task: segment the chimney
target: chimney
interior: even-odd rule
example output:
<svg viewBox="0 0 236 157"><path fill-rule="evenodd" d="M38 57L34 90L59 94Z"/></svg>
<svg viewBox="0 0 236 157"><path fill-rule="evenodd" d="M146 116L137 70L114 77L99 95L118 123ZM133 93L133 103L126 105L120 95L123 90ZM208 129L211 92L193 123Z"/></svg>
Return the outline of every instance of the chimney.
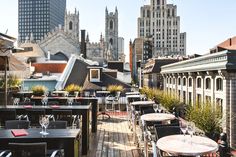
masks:
<svg viewBox="0 0 236 157"><path fill-rule="evenodd" d="M86 48L85 35L85 30L81 30L81 54L83 54L83 57L86 59L87 58L86 53Z"/></svg>
<svg viewBox="0 0 236 157"><path fill-rule="evenodd" d="M230 44L229 42L230 45L229 46L233 45L232 44L232 38L229 39Z"/></svg>

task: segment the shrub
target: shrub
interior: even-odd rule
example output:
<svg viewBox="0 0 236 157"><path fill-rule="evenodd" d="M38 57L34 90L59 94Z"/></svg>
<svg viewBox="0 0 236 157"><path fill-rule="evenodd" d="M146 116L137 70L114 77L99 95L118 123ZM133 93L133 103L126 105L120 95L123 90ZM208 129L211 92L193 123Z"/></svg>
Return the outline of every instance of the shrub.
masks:
<svg viewBox="0 0 236 157"><path fill-rule="evenodd" d="M187 111L187 120L192 121L194 122L196 126L207 134L220 133L221 129L221 126L220 121L222 117L221 116L221 110L219 106L215 106L209 103L205 103L207 104L202 104L191 106Z"/></svg>
<svg viewBox="0 0 236 157"><path fill-rule="evenodd" d="M82 87L78 85L74 84L68 84L70 85L66 86L65 91L70 92L68 93L77 92L81 92L82 91Z"/></svg>
<svg viewBox="0 0 236 157"><path fill-rule="evenodd" d="M13 75L9 75L7 79L7 83L8 87L19 87L21 85L21 81L17 76ZM6 78L2 77L0 79L0 88L3 88L5 83L5 79Z"/></svg>
<svg viewBox="0 0 236 157"><path fill-rule="evenodd" d="M47 92L47 88L45 86L41 85L35 85L37 86L33 86L31 90L33 91L33 95L39 95L37 96L41 95L40 96L44 94L45 92L46 90Z"/></svg>
<svg viewBox="0 0 236 157"><path fill-rule="evenodd" d="M123 91L123 86L119 85L109 85L107 89L109 91L112 93L114 93L119 91Z"/></svg>

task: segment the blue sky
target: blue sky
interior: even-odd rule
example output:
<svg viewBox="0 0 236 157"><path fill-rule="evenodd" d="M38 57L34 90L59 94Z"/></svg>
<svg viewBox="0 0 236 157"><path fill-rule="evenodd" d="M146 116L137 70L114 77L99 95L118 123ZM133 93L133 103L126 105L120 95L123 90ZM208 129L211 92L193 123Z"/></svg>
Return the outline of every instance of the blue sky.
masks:
<svg viewBox="0 0 236 157"><path fill-rule="evenodd" d="M208 52L208 50L224 40L236 35L236 20L235 16L236 0L168 0L168 3L173 3L177 5L177 13L181 18L181 32L187 32L187 54L191 54L195 53L204 54ZM119 14L119 35L125 38L125 53L128 54L128 44L130 39L137 37L137 19L140 14L140 7L145 4L149 3L149 0L67 0L67 9L73 12L75 7L80 11L80 28L89 31L90 41L99 42L100 34L105 32L104 25L105 27L105 8L107 5L108 11L114 11L116 6L117 6ZM17 24L18 4L17 0L2 0L0 7L0 32L4 33L8 28L8 34L17 37Z"/></svg>

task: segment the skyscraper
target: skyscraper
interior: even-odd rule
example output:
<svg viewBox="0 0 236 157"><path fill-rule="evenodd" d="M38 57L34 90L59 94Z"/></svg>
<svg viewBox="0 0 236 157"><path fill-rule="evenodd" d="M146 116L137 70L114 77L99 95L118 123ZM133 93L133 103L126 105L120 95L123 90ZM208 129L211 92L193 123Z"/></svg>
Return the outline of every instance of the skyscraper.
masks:
<svg viewBox="0 0 236 157"><path fill-rule="evenodd" d="M177 14L177 6L172 4L167 4L166 0L150 0L152 4L142 6L140 10L140 16L138 19L138 36L147 40L151 38L153 43L153 55L154 57L158 56L169 55L185 55L186 53L186 33L180 33L180 18Z"/></svg>
<svg viewBox="0 0 236 157"><path fill-rule="evenodd" d="M59 25L64 25L65 12L66 6L66 0L19 0L18 3L18 29L19 39L18 37L19 42L25 42L26 39L31 36L31 40L33 36L35 41L39 41L46 34Z"/></svg>

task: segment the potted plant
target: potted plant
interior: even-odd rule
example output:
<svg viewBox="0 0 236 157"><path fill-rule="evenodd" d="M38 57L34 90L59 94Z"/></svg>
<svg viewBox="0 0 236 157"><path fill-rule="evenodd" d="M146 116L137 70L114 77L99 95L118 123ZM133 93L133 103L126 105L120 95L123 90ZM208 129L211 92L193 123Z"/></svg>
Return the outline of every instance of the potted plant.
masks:
<svg viewBox="0 0 236 157"><path fill-rule="evenodd" d="M123 91L123 86L119 85L109 85L107 89L109 92L110 90L110 94L114 96L115 96L117 92L119 92Z"/></svg>
<svg viewBox="0 0 236 157"><path fill-rule="evenodd" d="M70 85L66 86L64 90L68 92L70 95L74 95L76 91L77 93L78 91L78 95L82 90L82 87L78 85L74 84L68 84Z"/></svg>
<svg viewBox="0 0 236 157"><path fill-rule="evenodd" d="M35 85L37 86L33 86L31 90L33 91L33 95L36 96L42 96L45 92L46 90L47 92L47 88L45 86L41 85Z"/></svg>

